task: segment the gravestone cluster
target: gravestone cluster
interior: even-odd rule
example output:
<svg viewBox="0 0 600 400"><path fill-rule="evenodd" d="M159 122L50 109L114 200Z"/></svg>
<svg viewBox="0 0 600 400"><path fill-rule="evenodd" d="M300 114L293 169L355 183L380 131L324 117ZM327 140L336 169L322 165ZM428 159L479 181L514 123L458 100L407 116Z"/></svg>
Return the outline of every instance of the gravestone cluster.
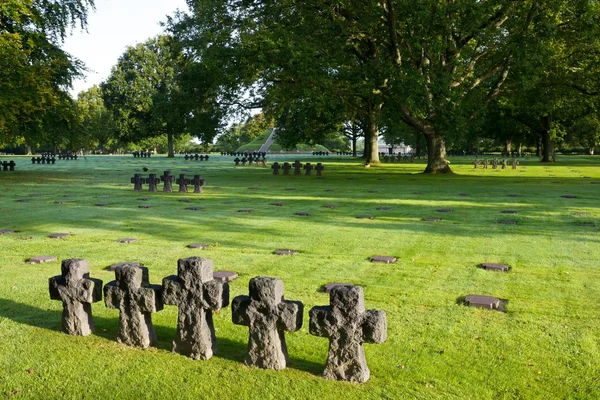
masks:
<svg viewBox="0 0 600 400"><path fill-rule="evenodd" d="M2 171L15 171L15 169L16 163L12 160L10 161L4 161L0 163L1 168L2 166Z"/></svg>
<svg viewBox="0 0 600 400"><path fill-rule="evenodd" d="M500 160L497 158L493 158L492 160L484 159L483 160L475 159L473 163L474 169L478 169L481 164L482 169L487 169L490 164L492 165L492 169L498 169L499 165L503 169L507 169L510 162L512 169L516 169L519 165L519 161L515 158L510 161L505 159Z"/></svg>
<svg viewBox="0 0 600 400"><path fill-rule="evenodd" d="M175 178L167 169L160 178L152 172L147 178L142 176L142 174L136 174L130 179L130 183L134 183L134 191L143 191L143 184L148 184L148 190L151 192L158 192L158 184L163 183L163 192L173 192L173 183L178 184L178 192L183 193L188 193L188 186L193 185L193 193L199 194L204 192L202 189L206 182L199 174L193 176L193 178L188 178L186 174L180 174L179 178Z"/></svg>
<svg viewBox="0 0 600 400"><path fill-rule="evenodd" d="M312 171L315 170L316 172L316 176L323 176L322 173L324 169L324 165L321 163L317 163L315 167L309 162L302 164L298 159L292 164L285 162L282 164L275 162L271 167L273 170L273 175L280 175L280 168L283 172L282 175L290 175L290 171L293 169L294 170L293 174L297 176L301 175L310 176L312 175ZM305 170L303 175L302 170Z"/></svg>
<svg viewBox="0 0 600 400"><path fill-rule="evenodd" d="M311 155L316 156L329 156L330 153L327 151L315 151L311 153L313 154Z"/></svg>
<svg viewBox="0 0 600 400"><path fill-rule="evenodd" d="M245 157L247 158L251 156L255 159L258 158L266 158L267 154L267 152L221 152L220 155L239 157Z"/></svg>
<svg viewBox="0 0 600 400"><path fill-rule="evenodd" d="M192 257L178 260L178 274L163 278L162 285L150 284L148 268L136 263L120 263L114 265L115 279L103 286L105 307L119 309L119 325L116 341L129 346L146 348L156 343L157 338L152 322L151 314L161 311L165 305L178 306L177 334L173 341L173 351L197 360L209 360L217 351L217 341L212 314L229 305L229 284L223 280L216 280L211 259ZM313 307L309 313L309 332L313 335L328 338L330 342L328 355L323 376L328 379L356 382L367 382L370 374L365 357L363 343L383 343L387 338L387 319L384 311L365 310L363 289L358 286L339 284L329 290L330 305ZM255 277L249 281L249 295L238 296L232 300L232 322L249 328L248 346L245 361L247 365L266 369L281 370L287 367L289 358L284 332L297 332L303 325L304 306L301 301L284 300L284 285L282 280L268 277ZM87 336L94 331L91 306L102 299L102 280L89 278L89 263L82 258L62 261L61 275L49 278L50 298L63 302L62 331L74 336Z"/></svg>
<svg viewBox="0 0 600 400"><path fill-rule="evenodd" d="M53 155L52 157L43 155L44 156L38 157L33 157L31 158L32 164L55 164L56 160L56 159Z"/></svg>
<svg viewBox="0 0 600 400"><path fill-rule="evenodd" d="M61 160L76 160L78 159L78 155L74 153L61 153L58 155L58 159Z"/></svg>
<svg viewBox="0 0 600 400"><path fill-rule="evenodd" d="M244 156L241 159L237 157L233 160L235 164L235 166L247 166L245 165L252 166L254 163L256 167L261 166L266 167L268 162L267 158L258 156L254 157L251 153L248 157Z"/></svg>
<svg viewBox="0 0 600 400"><path fill-rule="evenodd" d="M148 151L133 151L132 154L134 158L147 158L151 157L152 153Z"/></svg>
<svg viewBox="0 0 600 400"><path fill-rule="evenodd" d="M187 162L188 160L192 161L208 161L209 159L209 155L195 154L187 154L187 152L184 156L184 158Z"/></svg>

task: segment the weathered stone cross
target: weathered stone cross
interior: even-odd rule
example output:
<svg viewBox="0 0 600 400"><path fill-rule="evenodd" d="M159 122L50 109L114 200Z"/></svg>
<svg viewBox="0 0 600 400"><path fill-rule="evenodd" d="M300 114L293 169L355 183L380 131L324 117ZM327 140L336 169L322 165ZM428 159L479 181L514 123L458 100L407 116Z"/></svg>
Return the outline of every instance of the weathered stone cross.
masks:
<svg viewBox="0 0 600 400"><path fill-rule="evenodd" d="M174 176L171 175L171 171L164 171L164 173L162 177L161 175L161 179L164 184L163 188L163 192L172 192L172 184L175 180Z"/></svg>
<svg viewBox="0 0 600 400"><path fill-rule="evenodd" d="M289 175L289 174L291 167L291 166L289 162L284 162L282 169L283 168L284 175Z"/></svg>
<svg viewBox="0 0 600 400"><path fill-rule="evenodd" d="M102 300L102 280L89 277L89 265L87 261L83 259L70 259L62 261L61 270L61 275L53 277L49 279L49 286L50 298L54 300L61 300L63 303L62 326L62 331L68 334L78 336L86 336L94 332L91 304Z"/></svg>
<svg viewBox="0 0 600 400"><path fill-rule="evenodd" d="M131 178L131 183L135 184L134 185L134 191L142 191L143 178L142 178L141 174L134 174L134 177Z"/></svg>
<svg viewBox="0 0 600 400"><path fill-rule="evenodd" d="M313 168L312 164L309 162L307 162L304 167L305 173L306 176L310 176Z"/></svg>
<svg viewBox="0 0 600 400"><path fill-rule="evenodd" d="M178 275L169 276L163 279L163 298L165 304L175 305L179 307L178 318L177 336L173 343L173 351L197 359L205 360L211 358L217 349L217 345L212 316L212 311L216 311L229 304L229 288L228 284L213 279L213 268L211 260L197 257L178 260Z"/></svg>
<svg viewBox="0 0 600 400"><path fill-rule="evenodd" d="M279 175L279 172L280 166L278 162L275 162L271 167L273 170L273 175Z"/></svg>
<svg viewBox="0 0 600 400"><path fill-rule="evenodd" d="M317 172L317 176L322 176L322 172L324 169L324 167L322 163L317 163L317 164L316 168L315 168Z"/></svg>
<svg viewBox="0 0 600 400"><path fill-rule="evenodd" d="M301 175L301 173L302 163L298 160L296 160L293 165L294 169L294 175Z"/></svg>
<svg viewBox="0 0 600 400"><path fill-rule="evenodd" d="M200 176L202 175L194 175L194 179L190 181L193 185L194 183L194 193L203 193L202 185L203 187L205 184L205 180Z"/></svg>
<svg viewBox="0 0 600 400"><path fill-rule="evenodd" d="M146 183L150 184L149 185L149 191L152 192L157 192L157 186L160 182L160 178L157 177L156 174L149 174L149 178L146 179Z"/></svg>
<svg viewBox="0 0 600 400"><path fill-rule="evenodd" d="M118 308L120 312L119 321L119 329L117 335L117 341L130 346L138 346L146 348L156 343L156 336L151 319L151 313L163 310L162 293L162 287L158 285L150 285L148 269L136 263L123 263L115 269L116 280L110 282L104 286L105 305L110 308Z"/></svg>
<svg viewBox="0 0 600 400"><path fill-rule="evenodd" d="M365 311L363 291L361 287L349 285L334 287L330 293L330 306L321 306L313 307L309 313L310 320L309 327L310 334L323 337L328 337L330 341L328 356L323 376L328 379L342 380L356 382L366 382L370 376L370 372L366 362L363 343L381 343L386 340L387 332L387 319L384 311L372 310Z"/></svg>
<svg viewBox="0 0 600 400"><path fill-rule="evenodd" d="M284 300L284 286L282 280L268 277L255 277L250 280L249 285L250 296L237 296L232 303L232 320L234 324L249 326L249 334L248 351L245 361L246 365L269 369L280 370L286 367L288 360L288 356L284 330L292 332L302 328L303 305L301 302Z"/></svg>
<svg viewBox="0 0 600 400"><path fill-rule="evenodd" d="M176 182L179 186L179 192L182 193L187 193L188 189L187 190L187 186L190 182L189 178L188 180L185 174L180 174L179 177Z"/></svg>

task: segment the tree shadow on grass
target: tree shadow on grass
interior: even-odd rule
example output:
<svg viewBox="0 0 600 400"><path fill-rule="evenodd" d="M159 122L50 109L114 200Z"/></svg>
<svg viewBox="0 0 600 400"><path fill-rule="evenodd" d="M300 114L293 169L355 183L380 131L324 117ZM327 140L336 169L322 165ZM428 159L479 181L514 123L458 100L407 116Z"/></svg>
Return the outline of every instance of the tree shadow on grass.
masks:
<svg viewBox="0 0 600 400"><path fill-rule="evenodd" d="M26 304L0 298L0 318L6 318L18 323L57 332L61 331L61 324L62 312L58 310L42 309ZM218 338L217 343L218 349L215 357L243 363L247 350L247 344L226 338ZM108 318L93 316L94 323L96 330L93 335L115 342L118 325L118 315L113 318ZM158 338L157 343L153 347L170 352L172 351L172 341L176 335L176 328L160 325L154 326ZM290 357L290 367L314 375L320 375L324 366L311 361Z"/></svg>

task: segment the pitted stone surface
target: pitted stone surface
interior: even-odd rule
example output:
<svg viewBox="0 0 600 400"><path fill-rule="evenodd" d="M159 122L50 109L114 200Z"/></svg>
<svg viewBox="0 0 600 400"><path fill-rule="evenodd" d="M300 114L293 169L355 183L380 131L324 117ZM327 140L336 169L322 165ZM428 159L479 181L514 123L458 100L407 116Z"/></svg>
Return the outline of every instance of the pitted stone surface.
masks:
<svg viewBox="0 0 600 400"><path fill-rule="evenodd" d="M483 269L490 270L506 272L511 268L507 265L496 263L482 263L481 265Z"/></svg>
<svg viewBox="0 0 600 400"><path fill-rule="evenodd" d="M498 309L500 305L500 299L491 296L477 295L470 295L465 297L465 300L469 306L474 307L493 309Z"/></svg>
<svg viewBox="0 0 600 400"><path fill-rule="evenodd" d="M150 285L148 269L136 263L124 263L115 269L116 280L110 282L104 286L105 305L109 308L119 308L119 327L117 335L117 341L126 345L146 348L156 343L156 335L152 324L151 313L163 310L162 289L161 285Z"/></svg>
<svg viewBox="0 0 600 400"><path fill-rule="evenodd" d="M164 304L175 305L179 307L178 318L177 335L173 343L173 351L187 356L193 359L205 360L210 358L217 352L217 344L212 316L212 311L216 311L229 304L229 288L228 284L213 279L213 266L211 260L197 257L178 260L178 275L169 276L163 279L163 296Z"/></svg>
<svg viewBox="0 0 600 400"><path fill-rule="evenodd" d="M237 296L232 303L232 320L234 324L249 326L248 352L245 359L247 365L268 369L281 370L285 368L289 360L285 338L285 331L298 331L302 327L303 306L302 302L284 300L284 284L280 279L265 277L256 277L249 280L249 296Z"/></svg>
<svg viewBox="0 0 600 400"><path fill-rule="evenodd" d="M329 293L335 288L339 286L352 286L354 285L347 283L343 283L333 282L322 286L322 291Z"/></svg>
<svg viewBox="0 0 600 400"><path fill-rule="evenodd" d="M310 319L309 332L313 335L329 338L330 342L328 356L323 375L325 378L355 382L366 382L370 376L370 371L366 362L363 343L381 343L385 341L387 336L387 319L385 311L373 310L365 310L363 290L360 286L337 286L330 291L330 306L321 306L313 307L309 313Z"/></svg>
<svg viewBox="0 0 600 400"><path fill-rule="evenodd" d="M92 316L92 303L102 300L102 280L89 277L89 265L87 261L82 259L70 259L62 261L61 270L61 275L53 277L49 279L49 291L51 300L59 300L63 302L62 325L61 330L69 335L82 336L86 336L95 331Z"/></svg>
<svg viewBox="0 0 600 400"><path fill-rule="evenodd" d="M225 282L229 282L233 280L238 278L238 274L234 272L229 271L225 271L219 270L221 271L214 271L213 274L213 278L218 281Z"/></svg>

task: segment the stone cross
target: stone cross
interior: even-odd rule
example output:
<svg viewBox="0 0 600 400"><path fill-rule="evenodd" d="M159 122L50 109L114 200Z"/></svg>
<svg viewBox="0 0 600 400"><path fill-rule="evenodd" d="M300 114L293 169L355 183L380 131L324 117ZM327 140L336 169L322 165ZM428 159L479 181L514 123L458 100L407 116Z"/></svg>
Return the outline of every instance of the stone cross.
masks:
<svg viewBox="0 0 600 400"><path fill-rule="evenodd" d="M135 184L134 185L134 191L142 191L143 178L142 178L141 174L134 174L134 177L131 178L131 183Z"/></svg>
<svg viewBox="0 0 600 400"><path fill-rule="evenodd" d="M182 193L187 193L188 189L187 186L190 182L190 180L186 178L186 175L184 174L180 174L179 177L176 182L179 186L179 192Z"/></svg>
<svg viewBox="0 0 600 400"><path fill-rule="evenodd" d="M519 164L519 163L517 159L513 159L512 162L512 169L517 169L517 167Z"/></svg>
<svg viewBox="0 0 600 400"><path fill-rule="evenodd" d="M483 162L484 169L488 169L489 160L488 159L484 159Z"/></svg>
<svg viewBox="0 0 600 400"><path fill-rule="evenodd" d="M87 261L83 259L71 259L62 261L61 270L61 275L53 277L49 279L49 291L51 300L58 300L63 301L62 326L61 330L69 335L82 336L86 336L95 331L92 316L91 304L102 300L102 280L89 277L89 265Z"/></svg>
<svg viewBox="0 0 600 400"><path fill-rule="evenodd" d="M174 182L175 178L171 175L171 171L164 171L164 173L161 179L164 184L163 188L163 192L172 192L172 183Z"/></svg>
<svg viewBox="0 0 600 400"><path fill-rule="evenodd" d="M313 168L312 164L309 162L307 162L304 167L305 173L306 176L310 176Z"/></svg>
<svg viewBox="0 0 600 400"><path fill-rule="evenodd" d="M280 166L278 162L275 162L271 167L273 170L273 175L279 175L279 172Z"/></svg>
<svg viewBox="0 0 600 400"><path fill-rule="evenodd" d="M476 159L473 164L474 164L474 169L477 169L479 165L479 160Z"/></svg>
<svg viewBox="0 0 600 400"><path fill-rule="evenodd" d="M248 352L245 359L246 365L269 369L280 370L285 368L289 359L285 339L285 331L293 332L300 329L302 325L303 307L302 302L284 300L284 286L282 280L268 277L256 277L249 280L249 296L236 296L232 303L232 320L234 324L249 326L249 333Z"/></svg>
<svg viewBox="0 0 600 400"><path fill-rule="evenodd" d="M173 351L188 356L193 359L207 360L211 358L217 350L217 345L212 315L212 311L216 311L229 304L229 288L228 284L213 279L213 266L211 260L197 257L178 260L178 275L169 276L163 279L163 298L165 304L175 305L179 307L178 318L177 335L173 343Z"/></svg>
<svg viewBox="0 0 600 400"><path fill-rule="evenodd" d="M8 163L9 162L5 161L1 163L3 164L2 165L3 171L8 171Z"/></svg>
<svg viewBox="0 0 600 400"><path fill-rule="evenodd" d="M299 160L296 160L293 165L294 169L294 175L301 175L301 171L302 165Z"/></svg>
<svg viewBox="0 0 600 400"><path fill-rule="evenodd" d="M372 310L365 311L363 289L357 286L345 285L333 288L330 293L330 306L321 306L313 307L309 313L310 320L309 329L310 334L323 337L328 337L330 341L328 356L323 375L326 379L342 380L356 382L366 382L371 375L365 357L363 343L381 343L386 340L387 332L387 319L384 311Z"/></svg>
<svg viewBox="0 0 600 400"><path fill-rule="evenodd" d="M240 159L236 157L234 160L235 164L235 166L239 166L240 161L241 161Z"/></svg>
<svg viewBox="0 0 600 400"><path fill-rule="evenodd" d="M245 157L241 159L242 165L245 166L246 166L247 160Z"/></svg>
<svg viewBox="0 0 600 400"><path fill-rule="evenodd" d="M494 158L492 162L493 165L492 166L493 169L497 169L498 167L498 159L496 158Z"/></svg>
<svg viewBox="0 0 600 400"><path fill-rule="evenodd" d="M317 176L322 176L322 172L324 169L324 167L322 163L317 163L316 168Z"/></svg>
<svg viewBox="0 0 600 400"><path fill-rule="evenodd" d="M149 191L152 192L157 192L157 186L160 182L160 178L157 177L156 174L149 174L149 178L146 179L146 183L150 184L149 185Z"/></svg>
<svg viewBox="0 0 600 400"><path fill-rule="evenodd" d="M500 168L505 169L507 168L507 160L503 159L501 163L502 165L502 167Z"/></svg>
<svg viewBox="0 0 600 400"><path fill-rule="evenodd" d="M291 167L290 163L288 162L284 162L283 167L283 174L285 175L289 175L289 174Z"/></svg>
<svg viewBox="0 0 600 400"><path fill-rule="evenodd" d="M203 187L205 184L205 180L200 176L202 175L194 175L194 179L190 181L193 185L194 183L194 193L203 193L202 185Z"/></svg>
<svg viewBox="0 0 600 400"><path fill-rule="evenodd" d="M115 269L116 280L110 282L104 286L105 305L110 308L118 308L120 312L119 321L119 329L117 335L117 341L130 346L138 346L146 348L156 343L156 336L151 319L151 313L163 310L162 293L162 287L158 285L150 285L148 269L136 263L123 263Z"/></svg>

